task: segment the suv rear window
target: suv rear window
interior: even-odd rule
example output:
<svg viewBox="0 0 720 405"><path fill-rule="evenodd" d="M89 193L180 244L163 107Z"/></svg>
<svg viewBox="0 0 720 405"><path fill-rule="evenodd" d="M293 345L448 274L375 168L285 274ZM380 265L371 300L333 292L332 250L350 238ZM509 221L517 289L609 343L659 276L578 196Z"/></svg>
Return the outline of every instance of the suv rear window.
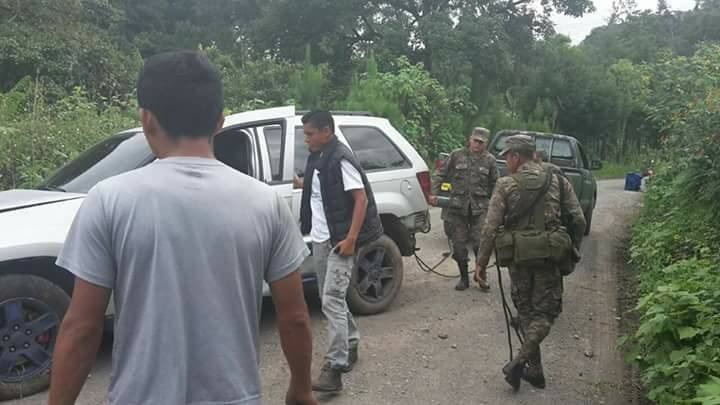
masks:
<svg viewBox="0 0 720 405"><path fill-rule="evenodd" d="M383 170L412 167L406 159L382 131L375 127L365 126L340 126L342 132L359 161L362 168L367 171L376 170Z"/></svg>

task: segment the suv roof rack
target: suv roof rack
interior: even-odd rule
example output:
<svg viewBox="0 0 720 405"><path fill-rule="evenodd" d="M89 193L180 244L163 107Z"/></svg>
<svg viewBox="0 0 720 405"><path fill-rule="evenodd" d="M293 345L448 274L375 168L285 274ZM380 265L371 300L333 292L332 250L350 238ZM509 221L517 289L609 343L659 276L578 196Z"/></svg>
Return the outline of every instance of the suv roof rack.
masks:
<svg viewBox="0 0 720 405"><path fill-rule="evenodd" d="M338 115L359 116L366 116L371 117L375 116L373 113L365 111L355 111L335 110L331 110L330 113L334 115ZM295 115L303 115L309 112L308 110L297 110Z"/></svg>

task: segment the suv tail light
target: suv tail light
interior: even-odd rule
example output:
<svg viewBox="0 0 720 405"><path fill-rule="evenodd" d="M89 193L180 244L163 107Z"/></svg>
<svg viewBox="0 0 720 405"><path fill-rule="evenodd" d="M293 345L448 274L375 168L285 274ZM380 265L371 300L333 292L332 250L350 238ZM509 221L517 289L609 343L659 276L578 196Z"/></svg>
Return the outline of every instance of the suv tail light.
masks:
<svg viewBox="0 0 720 405"><path fill-rule="evenodd" d="M436 159L435 162L435 167L436 171L440 170L441 167L444 161L443 159Z"/></svg>
<svg viewBox="0 0 720 405"><path fill-rule="evenodd" d="M417 178L420 184L422 190L425 196L427 201L429 202L429 197L431 194L431 180L429 171L423 171L416 174Z"/></svg>

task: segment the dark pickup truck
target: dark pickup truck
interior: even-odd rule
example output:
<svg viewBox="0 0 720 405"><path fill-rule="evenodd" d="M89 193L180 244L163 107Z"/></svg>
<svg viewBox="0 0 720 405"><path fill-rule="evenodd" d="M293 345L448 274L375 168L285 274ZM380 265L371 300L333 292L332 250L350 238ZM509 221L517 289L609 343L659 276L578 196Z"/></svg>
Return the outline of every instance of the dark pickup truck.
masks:
<svg viewBox="0 0 720 405"><path fill-rule="evenodd" d="M581 204L587 223L585 234L589 234L591 225L593 211L597 200L597 185L592 170L599 170L603 164L598 160L589 160L583 146L576 138L566 135L526 131L510 130L502 130L495 135L488 146L488 150L497 158L499 171L501 176L507 175L507 166L502 156L498 156L505 144L506 139L511 135L522 134L534 137L537 150L545 152L550 162L560 167L570 181Z"/></svg>

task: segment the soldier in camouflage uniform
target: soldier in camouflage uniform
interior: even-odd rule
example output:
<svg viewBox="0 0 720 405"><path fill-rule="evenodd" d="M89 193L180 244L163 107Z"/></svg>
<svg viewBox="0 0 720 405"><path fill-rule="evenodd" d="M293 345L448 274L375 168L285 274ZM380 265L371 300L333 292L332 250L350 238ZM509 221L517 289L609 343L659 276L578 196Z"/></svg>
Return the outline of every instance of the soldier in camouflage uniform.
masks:
<svg viewBox="0 0 720 405"><path fill-rule="evenodd" d="M443 182L451 185L449 206L442 209L442 218L444 222L444 230L451 243L453 251L453 259L457 262L461 277L455 289L460 291L469 288L468 263L468 244L471 243L476 257L480 241L480 233L487 209L488 204L498 177L498 172L495 158L487 152L486 147L489 133L487 129L478 127L474 129L469 138L469 144L467 148L460 149L453 151L436 174L433 184L433 195L430 199L431 205L437 205L437 196L441 189ZM490 288L484 276L479 283L481 289L486 291Z"/></svg>
<svg viewBox="0 0 720 405"><path fill-rule="evenodd" d="M567 231L579 244L585 228L585 218L571 184L563 177L552 173L533 161L534 140L526 135L515 135L507 139L505 147L501 153L506 159L511 176L499 179L491 199L481 235L481 244L476 265L476 274L483 274L493 250L494 242L502 227L502 233L508 230L535 229L527 223L537 224L536 219L523 219L531 216L520 212L544 212L544 218L539 219L546 231L565 231L561 224L561 210L565 210L572 218L572 224ZM548 334L555 318L562 312L562 281L561 264L547 260L531 266L509 265L512 299L517 311L524 342L517 356L503 368L507 380L517 391L522 378L539 388L544 388L545 384L539 345ZM536 203L529 202L530 197L525 186L533 179L544 184L546 188L537 192L532 199ZM526 224L523 229L518 223Z"/></svg>

